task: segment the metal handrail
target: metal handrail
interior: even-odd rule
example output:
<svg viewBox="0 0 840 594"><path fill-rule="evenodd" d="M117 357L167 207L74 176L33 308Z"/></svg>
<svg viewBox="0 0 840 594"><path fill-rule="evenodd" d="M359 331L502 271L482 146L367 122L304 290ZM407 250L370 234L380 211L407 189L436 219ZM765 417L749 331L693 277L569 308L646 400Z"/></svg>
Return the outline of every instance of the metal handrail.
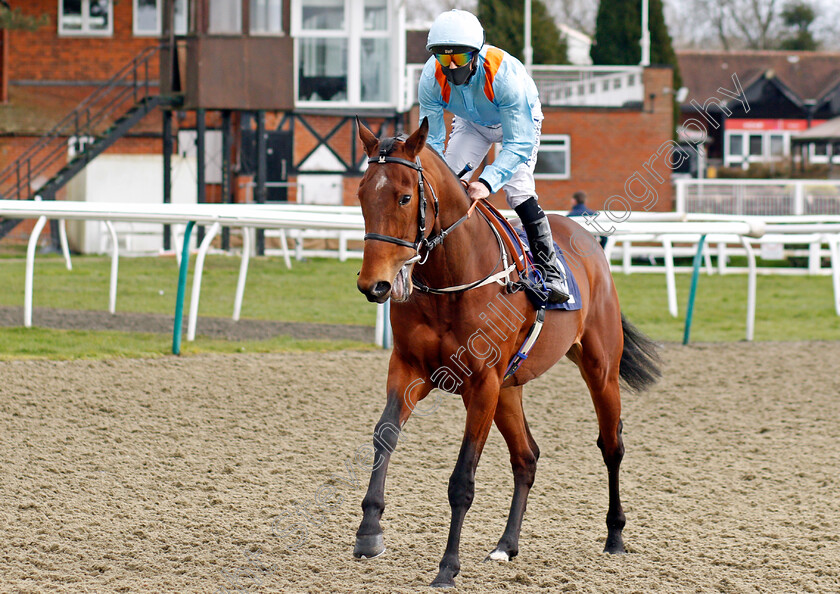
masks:
<svg viewBox="0 0 840 594"><path fill-rule="evenodd" d="M146 48L98 87L38 140L31 145L15 161L0 171L0 197L7 199L31 199L34 194L32 182L50 168L66 154L67 138L91 137L99 138L109 122L113 123L116 114L123 111L126 104L135 105L153 95L153 90L158 88L150 79L150 62L164 46L159 45Z"/></svg>

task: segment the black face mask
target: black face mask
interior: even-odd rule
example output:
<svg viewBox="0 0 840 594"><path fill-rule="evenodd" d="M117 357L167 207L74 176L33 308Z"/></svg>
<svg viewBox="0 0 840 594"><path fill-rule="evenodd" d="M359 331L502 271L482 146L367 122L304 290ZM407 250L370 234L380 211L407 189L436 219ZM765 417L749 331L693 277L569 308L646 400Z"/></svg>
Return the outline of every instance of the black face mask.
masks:
<svg viewBox="0 0 840 594"><path fill-rule="evenodd" d="M454 85L462 85L467 83L473 74L476 60L475 58L464 66L455 69L443 68L444 75L449 82Z"/></svg>

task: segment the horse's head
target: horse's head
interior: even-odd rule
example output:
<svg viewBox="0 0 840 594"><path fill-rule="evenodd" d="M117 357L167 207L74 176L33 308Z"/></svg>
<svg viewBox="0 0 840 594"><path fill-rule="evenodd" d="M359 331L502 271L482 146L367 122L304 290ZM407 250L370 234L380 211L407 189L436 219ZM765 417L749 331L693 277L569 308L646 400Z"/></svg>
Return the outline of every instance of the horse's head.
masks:
<svg viewBox="0 0 840 594"><path fill-rule="evenodd" d="M356 286L371 301L382 303L390 297L395 301L406 301L411 293L411 270L418 257L420 243L434 223L434 211L426 206L426 201L431 199L431 190L426 186L417 158L424 146L428 135L428 122L424 119L419 129L406 138L391 138L380 140L359 121L359 135L369 159L369 166L359 186L358 195L365 223L365 241L363 262Z"/></svg>

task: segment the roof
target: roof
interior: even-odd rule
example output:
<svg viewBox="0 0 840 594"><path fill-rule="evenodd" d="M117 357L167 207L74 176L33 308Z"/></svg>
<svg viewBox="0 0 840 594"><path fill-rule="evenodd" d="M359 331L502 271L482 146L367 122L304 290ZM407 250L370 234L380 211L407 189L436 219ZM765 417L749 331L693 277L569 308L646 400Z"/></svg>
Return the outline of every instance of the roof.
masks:
<svg viewBox="0 0 840 594"><path fill-rule="evenodd" d="M813 127L793 137L792 140L796 143L822 141L836 141L840 140L840 117L836 117L822 124Z"/></svg>
<svg viewBox="0 0 840 594"><path fill-rule="evenodd" d="M720 94L716 90L721 87L733 89L732 75L736 74L743 88L763 77L776 78L802 102L819 101L840 85L840 52L806 52L802 51L746 50L731 51L719 50L678 50L676 54L684 86L688 87L688 95L683 103L687 104L693 99L702 104L708 99Z"/></svg>

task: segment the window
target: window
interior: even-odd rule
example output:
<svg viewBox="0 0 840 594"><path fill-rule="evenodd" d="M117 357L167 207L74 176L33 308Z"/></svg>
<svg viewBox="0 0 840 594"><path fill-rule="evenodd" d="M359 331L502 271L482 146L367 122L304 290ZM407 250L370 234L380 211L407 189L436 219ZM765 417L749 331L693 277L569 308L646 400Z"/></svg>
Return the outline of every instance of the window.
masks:
<svg viewBox="0 0 840 594"><path fill-rule="evenodd" d="M536 179L568 179L570 176L570 137L567 135L541 135L539 151L534 173Z"/></svg>
<svg viewBox="0 0 840 594"><path fill-rule="evenodd" d="M762 147L763 145L763 135L749 135L749 155L761 157L763 153Z"/></svg>
<svg viewBox="0 0 840 594"><path fill-rule="evenodd" d="M133 32L135 36L159 36L162 32L163 8L164 0L133 0L133 11L134 19ZM184 36L187 32L187 0L174 0L174 21L175 34Z"/></svg>
<svg viewBox="0 0 840 594"><path fill-rule="evenodd" d="M770 135L770 157L782 157L784 154L784 136L775 134Z"/></svg>
<svg viewBox="0 0 840 594"><path fill-rule="evenodd" d="M208 32L212 34L241 34L242 30L242 5L241 0L209 0L209 15Z"/></svg>
<svg viewBox="0 0 840 594"><path fill-rule="evenodd" d="M59 0L59 35L111 35L113 30L112 14L113 8L113 0Z"/></svg>
<svg viewBox="0 0 840 594"><path fill-rule="evenodd" d="M729 156L743 156L744 152L743 141L743 136L740 134L732 134L729 138Z"/></svg>
<svg viewBox="0 0 840 594"><path fill-rule="evenodd" d="M295 34L297 48L298 102L314 103L387 105L393 101L393 84L394 58L392 50L395 24L391 22L390 0L302 0L297 4Z"/></svg>
<svg viewBox="0 0 840 594"><path fill-rule="evenodd" d="M250 0L250 25L249 29L251 34L258 34L273 35L282 34L282 0Z"/></svg>

